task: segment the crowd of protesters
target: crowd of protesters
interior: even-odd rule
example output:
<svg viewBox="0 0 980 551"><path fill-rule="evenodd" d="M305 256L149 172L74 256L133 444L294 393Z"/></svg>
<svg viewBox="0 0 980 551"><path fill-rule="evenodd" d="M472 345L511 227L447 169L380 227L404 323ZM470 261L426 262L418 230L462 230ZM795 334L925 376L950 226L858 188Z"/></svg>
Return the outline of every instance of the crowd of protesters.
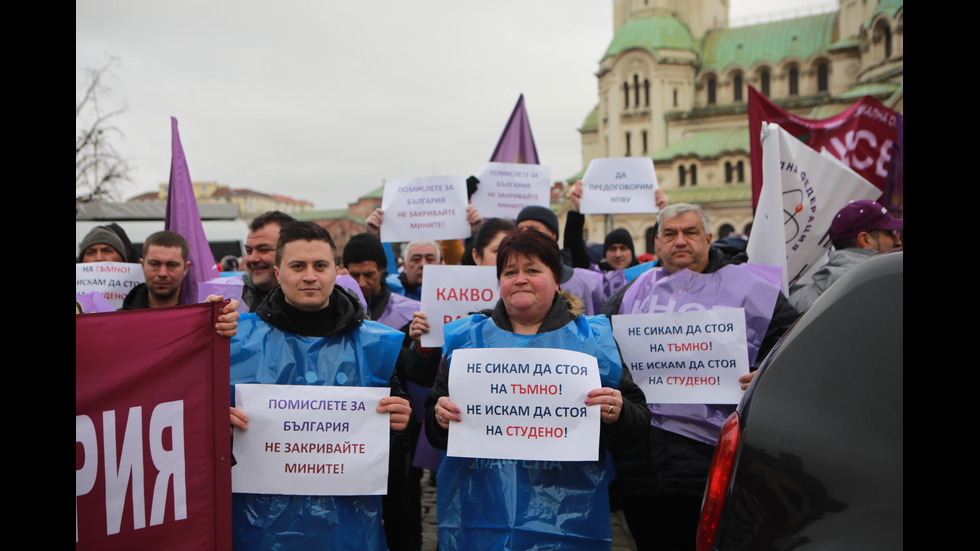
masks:
<svg viewBox="0 0 980 551"><path fill-rule="evenodd" d="M616 228L602 239L602 259L590 259L583 236L584 217L577 211L583 186L574 185L560 250L558 217L547 207L526 207L515 220L483 219L471 205L466 214L474 235L466 240L407 242L402 248L403 271L387 274L389 259L379 238L384 212L378 208L366 221L367 232L352 237L340 251L325 229L278 212L265 213L252 221L246 243L243 301L252 313L238 317L236 300L220 317L217 332L231 338L232 383L336 384L338 370L359 374L356 379L390 386L392 395L377 404L377 412L390 416L388 492L384 499L359 496L234 495L233 528L235 549L293 549L345 547L356 539L366 549L420 550L421 544L420 470L413 460L419 445L445 450L451 427L467 418L448 391L452 354L468 348L554 348L581 352L597 358L602 386L588 393L584 404L600 415L600 460L562 463L555 469L520 462L505 468L472 459L444 456L437 468L439 549L609 548L610 508L621 506L638 549L690 549L695 539L698 515L715 441L733 405L650 403L634 382L612 334L610 316L655 312L659 293L674 293L693 278L710 278L712 292L697 291L696 301L707 307L739 307L745 310L751 372L740 380L746 389L758 364L800 314L849 267L879 251L901 246L902 223L870 200L845 206L830 229L836 249L812 283L790 296L752 269L743 249L714 245L707 215L697 205L673 204L658 190L659 209L651 261L641 263L629 231ZM82 241L78 262L141 262L147 280L126 298L125 309L175 305L188 264L187 241L170 231L152 235L139 255L122 229L114 225L94 228ZM499 288L498 304L447 326L444 348L425 348L420 342L434 327L419 303L426 266L451 263L495 267ZM291 340L289 358L271 354L266 343L279 335L316 338ZM231 407L232 432L248 430L249 413Z"/></svg>

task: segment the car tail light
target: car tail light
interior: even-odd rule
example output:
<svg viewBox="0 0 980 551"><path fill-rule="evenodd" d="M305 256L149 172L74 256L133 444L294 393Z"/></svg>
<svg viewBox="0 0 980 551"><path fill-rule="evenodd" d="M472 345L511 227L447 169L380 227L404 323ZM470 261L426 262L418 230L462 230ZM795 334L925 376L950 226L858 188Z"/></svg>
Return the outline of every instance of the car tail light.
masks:
<svg viewBox="0 0 980 551"><path fill-rule="evenodd" d="M740 423L738 413L734 411L723 424L717 445L712 460L701 511L697 536L697 551L706 551L710 549L716 535L734 465L740 437Z"/></svg>

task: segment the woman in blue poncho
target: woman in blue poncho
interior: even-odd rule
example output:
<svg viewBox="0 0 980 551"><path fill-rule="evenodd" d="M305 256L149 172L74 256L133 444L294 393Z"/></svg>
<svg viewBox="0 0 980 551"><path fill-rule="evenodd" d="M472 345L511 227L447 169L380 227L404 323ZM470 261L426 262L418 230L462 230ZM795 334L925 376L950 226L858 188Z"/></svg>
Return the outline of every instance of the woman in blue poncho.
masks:
<svg viewBox="0 0 980 551"><path fill-rule="evenodd" d="M449 361L455 349L481 347L558 348L586 353L597 357L603 387L590 392L585 403L601 411L600 459L593 462L533 462L445 457L438 471L439 549L529 549L539 547L568 550L610 547L608 486L614 475L611 455L623 452L645 435L649 419L642 391L635 385L621 359L607 318L581 316L581 301L567 293L558 293L561 256L556 241L532 229L510 233L500 242L496 263L501 298L494 308L445 325L446 344L443 351L412 349L412 366L416 376L428 372L435 382L426 404L426 433L434 447L446 449L450 424L463 421L465 416L448 396ZM419 335L419 328L412 328L412 337Z"/></svg>

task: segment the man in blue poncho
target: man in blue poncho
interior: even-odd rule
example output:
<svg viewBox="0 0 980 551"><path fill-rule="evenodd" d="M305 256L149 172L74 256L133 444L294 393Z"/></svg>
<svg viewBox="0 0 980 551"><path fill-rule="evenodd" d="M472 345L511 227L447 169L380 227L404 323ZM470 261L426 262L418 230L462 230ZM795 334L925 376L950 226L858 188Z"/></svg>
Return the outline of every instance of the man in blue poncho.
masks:
<svg viewBox="0 0 980 551"><path fill-rule="evenodd" d="M392 373L401 345L403 334L367 320L358 300L333 283L336 277L335 246L328 232L313 222L294 222L282 226L277 246L275 274L280 284L254 313L244 316L231 349L231 381L232 385L252 383L301 385L372 386L390 385L400 395L383 398L377 408L377 412L391 415L391 430L398 432L405 430L412 410ZM386 549L381 520L381 496L321 496L234 494L233 499L233 536L235 549ZM248 415L232 407L231 424L241 430L248 430Z"/></svg>

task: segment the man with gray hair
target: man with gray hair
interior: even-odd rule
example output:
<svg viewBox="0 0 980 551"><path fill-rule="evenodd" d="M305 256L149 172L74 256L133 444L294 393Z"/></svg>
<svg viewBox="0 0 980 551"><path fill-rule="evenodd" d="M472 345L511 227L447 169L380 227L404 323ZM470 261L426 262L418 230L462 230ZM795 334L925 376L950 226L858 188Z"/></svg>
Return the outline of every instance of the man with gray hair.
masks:
<svg viewBox="0 0 980 551"><path fill-rule="evenodd" d="M397 274L389 274L386 279L386 284L391 291L415 300L421 301L421 290L424 267L428 265L438 265L442 264L441 250L438 243L434 241L413 241L405 244L403 257L404 265L404 272Z"/></svg>
<svg viewBox="0 0 980 551"><path fill-rule="evenodd" d="M689 309L740 308L745 312L748 356L752 372L739 379L744 390L753 377L755 368L798 316L776 284L762 276L764 269L743 263L745 256L731 257L711 245L712 237L708 216L697 205L678 203L665 208L659 213L656 252L662 264L640 275L603 304L603 314L627 314L668 313ZM652 415L648 441L637 446L630 457L617 466L618 478L612 491L620 492L625 516L639 549L687 549L695 539L701 503L713 452L722 424L735 409L735 405L647 403Z"/></svg>

